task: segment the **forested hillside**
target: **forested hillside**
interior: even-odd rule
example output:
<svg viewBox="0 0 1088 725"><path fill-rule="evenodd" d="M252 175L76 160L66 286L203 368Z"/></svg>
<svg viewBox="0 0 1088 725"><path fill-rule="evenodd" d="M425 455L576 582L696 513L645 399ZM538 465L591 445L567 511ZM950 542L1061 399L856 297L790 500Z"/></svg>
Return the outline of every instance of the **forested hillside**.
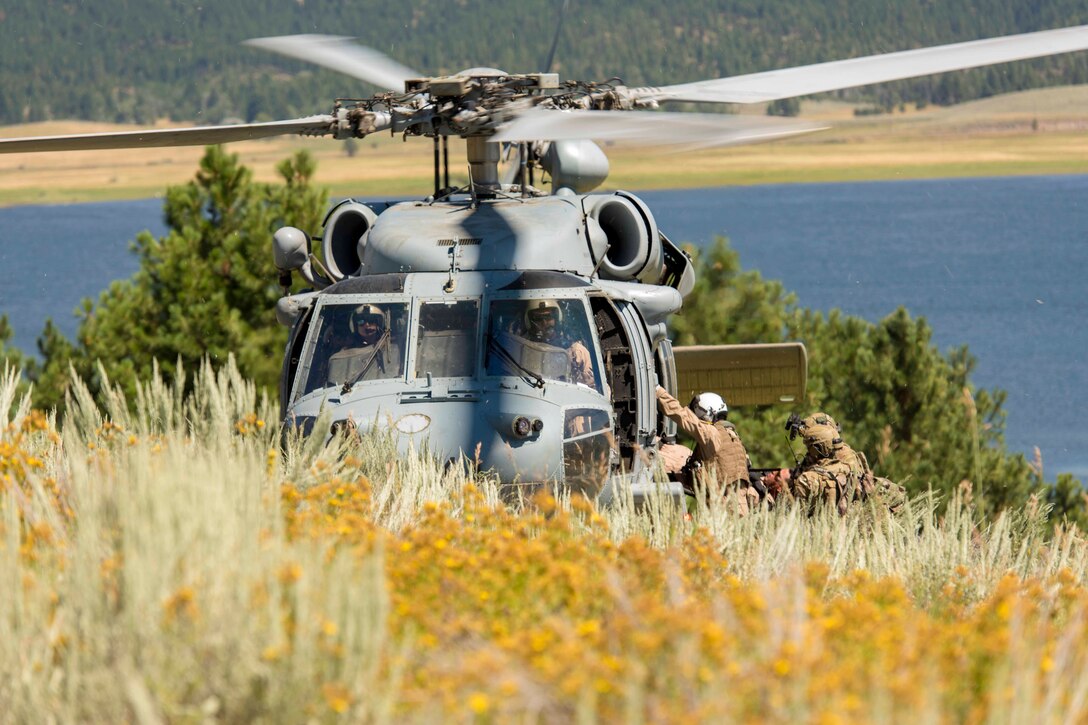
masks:
<svg viewBox="0 0 1088 725"><path fill-rule="evenodd" d="M538 71L550 44L560 0L524 0L502 3L473 0L419 0L403 3L314 0L74 0L62 1L6 0L0 8L0 124L63 118L147 122L160 118L217 122L229 117L256 120L327 111L334 97L367 95L371 90L344 76L307 67L240 44L245 38L296 33L350 34L425 73L452 72L479 64L523 72ZM731 0L694 0L668 5L657 0L573 0L567 15L557 61L560 75L600 81L616 76L633 85L674 83L956 41L1088 23L1088 6L1078 0L906 0L894 4L883 0ZM1083 53L871 88L862 95L883 108L903 102L948 103L1030 86L1088 82L1088 54Z"/></svg>

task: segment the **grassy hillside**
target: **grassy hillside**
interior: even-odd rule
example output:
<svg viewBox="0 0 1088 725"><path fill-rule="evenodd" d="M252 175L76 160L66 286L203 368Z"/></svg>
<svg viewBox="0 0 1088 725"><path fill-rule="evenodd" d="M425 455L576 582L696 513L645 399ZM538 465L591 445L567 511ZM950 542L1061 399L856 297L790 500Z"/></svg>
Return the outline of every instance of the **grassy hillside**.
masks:
<svg viewBox="0 0 1088 725"><path fill-rule="evenodd" d="M119 721L492 721L839 721L1076 722L1088 717L1088 542L1074 530L1044 536L1043 512L1032 506L989 522L977 520L966 488L939 519L924 498L898 519L874 510L808 519L791 509L738 518L716 500L687 516L664 499L638 512L627 503L602 511L585 500L543 497L505 503L487 476L468 476L417 456L397 457L381 435L331 446L296 442L280 455L267 404L230 368L198 374L190 397L158 380L144 386L135 415L117 395L103 411L79 388L64 427L14 401L15 377L0 379L0 570L11 587L0 600L0 720Z"/></svg>

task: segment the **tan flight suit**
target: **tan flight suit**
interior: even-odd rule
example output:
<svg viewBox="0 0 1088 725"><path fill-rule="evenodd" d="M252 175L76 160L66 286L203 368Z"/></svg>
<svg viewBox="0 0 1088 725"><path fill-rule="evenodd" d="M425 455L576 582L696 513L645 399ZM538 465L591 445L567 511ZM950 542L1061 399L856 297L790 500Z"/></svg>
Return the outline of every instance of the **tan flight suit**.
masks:
<svg viewBox="0 0 1088 725"><path fill-rule="evenodd" d="M570 363L570 373L569 382L586 385L591 388L596 388L591 357L585 345L578 341L574 341L566 350ZM575 416L568 421L565 436L569 438L585 434L587 430L588 422L586 416Z"/></svg>
<svg viewBox="0 0 1088 725"><path fill-rule="evenodd" d="M672 443L665 443L659 446L659 455L666 473L672 476L676 476L680 475L692 454L692 450L683 445Z"/></svg>
<svg viewBox="0 0 1088 725"><path fill-rule="evenodd" d="M591 355L585 344L577 339L570 341L569 347L564 347L562 343L564 339L557 330L551 337L534 334L519 324L514 324L508 329L509 334L536 345L547 345L553 348L564 350L569 360L570 370L569 376L563 381L583 384L596 390L596 382Z"/></svg>
<svg viewBox="0 0 1088 725"><path fill-rule="evenodd" d="M571 382L582 384L592 388L596 388L592 362L590 354L585 345L579 341L574 341L566 351L570 359Z"/></svg>
<svg viewBox="0 0 1088 725"><path fill-rule="evenodd" d="M744 515L753 507L758 506L759 496L755 488L750 485L747 453L733 425L724 420L712 424L701 420L687 407L682 405L659 385L656 389L656 396L662 412L677 423L681 430L694 439L696 443L692 458L703 463L705 475L716 476L717 483L736 488L738 511Z"/></svg>

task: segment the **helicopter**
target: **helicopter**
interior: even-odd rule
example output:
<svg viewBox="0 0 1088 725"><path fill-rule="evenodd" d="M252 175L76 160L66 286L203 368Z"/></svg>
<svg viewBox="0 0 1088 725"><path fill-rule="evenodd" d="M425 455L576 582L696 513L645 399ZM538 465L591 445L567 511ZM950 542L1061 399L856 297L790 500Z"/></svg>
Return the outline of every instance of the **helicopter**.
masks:
<svg viewBox="0 0 1088 725"><path fill-rule="evenodd" d="M273 234L272 253L285 292L274 312L288 330L279 392L284 429L328 437L375 428L394 436L402 449L422 449L453 462L465 457L511 486L556 482L605 502L628 494L638 501L657 489L659 447L675 434L675 425L657 411L656 385L682 398L707 389L720 393L733 407L795 402L804 399L808 360L804 344L673 347L667 321L680 310L695 281L691 259L659 229L649 205L630 192L593 193L608 176L608 160L598 141L696 148L767 141L820 130L817 125L795 119L661 111L665 103L757 103L1088 48L1088 26L1078 26L669 86L630 88L618 82L563 81L548 71L521 75L481 66L448 76L428 77L346 37L310 35L261 38L247 44L334 69L385 90L370 97L336 99L331 113L268 123L0 140L0 153L211 144L288 134L354 139L381 132L433 139L435 189L422 200L380 202L340 201L329 210L320 235L286 226ZM469 173L466 187L449 185L449 137L464 138ZM291 295L292 274L301 275L311 289ZM683 497L681 483L667 482L668 494Z"/></svg>

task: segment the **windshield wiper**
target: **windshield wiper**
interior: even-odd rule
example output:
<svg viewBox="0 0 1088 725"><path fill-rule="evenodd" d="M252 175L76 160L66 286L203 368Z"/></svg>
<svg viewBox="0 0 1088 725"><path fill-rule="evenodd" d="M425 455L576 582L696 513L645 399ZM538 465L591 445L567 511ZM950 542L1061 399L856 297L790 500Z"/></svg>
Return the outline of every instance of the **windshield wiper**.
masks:
<svg viewBox="0 0 1088 725"><path fill-rule="evenodd" d="M387 329L378 341L374 346L374 350L370 358L361 371L343 385L341 389L341 395L351 392L353 386L363 378L376 360L383 346L389 340L389 332Z"/></svg>
<svg viewBox="0 0 1088 725"><path fill-rule="evenodd" d="M504 362L521 371L528 379L527 381L534 387L543 389L545 384L544 378L536 373L523 366L496 338L489 333L488 337L489 343L489 347L497 352Z"/></svg>

